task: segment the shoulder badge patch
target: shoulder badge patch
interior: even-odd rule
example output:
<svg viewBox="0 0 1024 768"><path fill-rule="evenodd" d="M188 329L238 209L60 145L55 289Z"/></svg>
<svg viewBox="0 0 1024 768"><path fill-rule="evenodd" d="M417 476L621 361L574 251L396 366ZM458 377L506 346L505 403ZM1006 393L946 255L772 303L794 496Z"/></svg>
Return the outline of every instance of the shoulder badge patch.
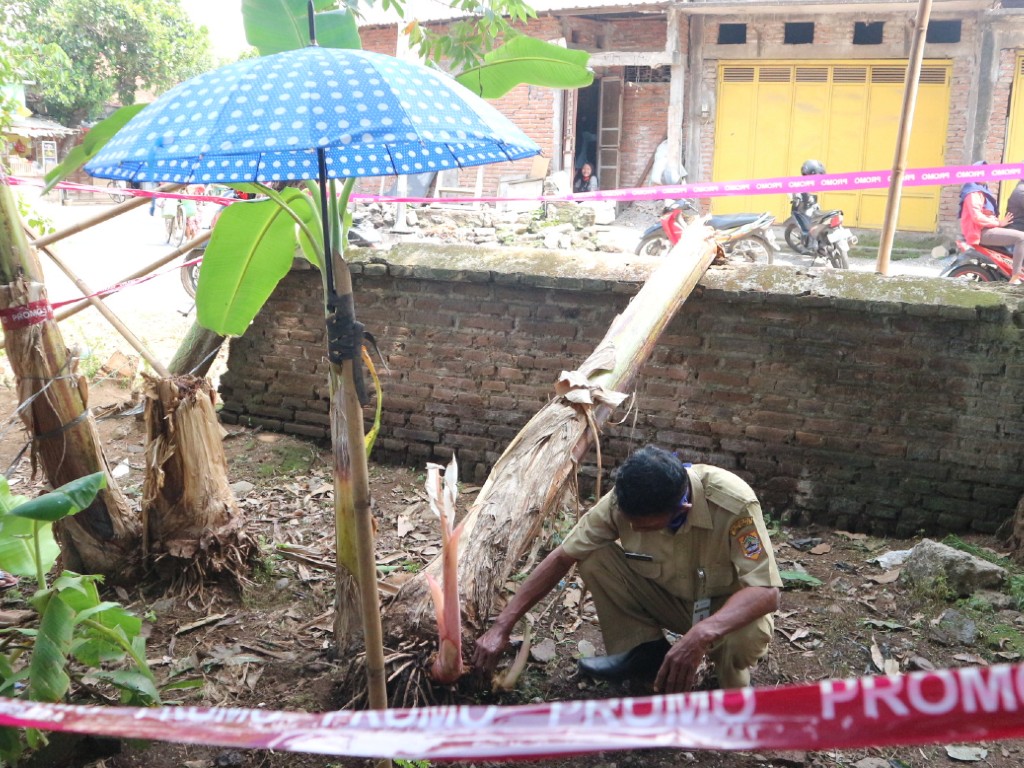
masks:
<svg viewBox="0 0 1024 768"><path fill-rule="evenodd" d="M744 528L753 525L752 517L748 516L739 519L732 523L729 530L729 537L735 537Z"/></svg>
<svg viewBox="0 0 1024 768"><path fill-rule="evenodd" d="M754 531L739 538L739 543L744 557L753 560L757 560L762 552L762 545L758 536Z"/></svg>

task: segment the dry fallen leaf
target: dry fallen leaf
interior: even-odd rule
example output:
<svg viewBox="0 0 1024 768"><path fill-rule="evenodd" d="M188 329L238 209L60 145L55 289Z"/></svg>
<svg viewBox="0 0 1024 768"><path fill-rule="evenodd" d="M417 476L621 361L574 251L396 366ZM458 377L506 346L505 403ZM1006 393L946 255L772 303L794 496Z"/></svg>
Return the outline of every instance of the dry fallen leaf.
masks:
<svg viewBox="0 0 1024 768"><path fill-rule="evenodd" d="M581 597L581 590L577 588L567 588L563 600L563 606L567 609L572 610L578 607Z"/></svg>
<svg viewBox="0 0 1024 768"><path fill-rule="evenodd" d="M988 662L981 657L975 654L961 653L952 656L955 660L970 664L981 666L988 666Z"/></svg>
<svg viewBox="0 0 1024 768"><path fill-rule="evenodd" d="M878 584L886 584L895 582L898 578L900 574L900 569L893 569L895 570L888 571L876 576L867 576L868 579Z"/></svg>
<svg viewBox="0 0 1024 768"><path fill-rule="evenodd" d="M954 746L950 745L945 747L947 755L952 759L967 762L975 762L983 760L987 757L988 752L985 748L974 746Z"/></svg>
<svg viewBox="0 0 1024 768"><path fill-rule="evenodd" d="M885 660L883 657L880 648L873 641L870 650L872 660L878 671L885 672Z"/></svg>
<svg viewBox="0 0 1024 768"><path fill-rule="evenodd" d="M832 545L827 543L822 543L814 547L809 550L810 554L819 555L830 553L832 549Z"/></svg>
<svg viewBox="0 0 1024 768"><path fill-rule="evenodd" d="M835 531L834 534L850 540L859 541L865 540L868 538L866 534L860 533L853 533L845 531Z"/></svg>
<svg viewBox="0 0 1024 768"><path fill-rule="evenodd" d="M866 757L853 764L853 768L891 768L891 767L888 761L884 759L876 757Z"/></svg>

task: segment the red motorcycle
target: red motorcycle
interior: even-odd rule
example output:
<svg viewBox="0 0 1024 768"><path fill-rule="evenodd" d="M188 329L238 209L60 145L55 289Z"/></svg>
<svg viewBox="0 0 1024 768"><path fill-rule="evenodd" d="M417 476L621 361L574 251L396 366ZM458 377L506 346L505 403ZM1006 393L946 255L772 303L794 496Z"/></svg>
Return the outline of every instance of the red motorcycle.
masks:
<svg viewBox="0 0 1024 768"><path fill-rule="evenodd" d="M1009 281L1012 270L1012 250L1002 247L977 245L973 246L958 238L957 243L957 256L953 261L939 276L976 282L986 282Z"/></svg>
<svg viewBox="0 0 1024 768"><path fill-rule="evenodd" d="M726 254L753 263L774 263L775 252L781 250L772 229L775 220L772 214L767 212L760 214L743 214L712 216L706 222L715 230L715 239ZM685 228L700 215L696 202L690 199L678 199L668 205L658 223L651 226L644 233L635 251L637 255L658 257L666 255L680 239Z"/></svg>

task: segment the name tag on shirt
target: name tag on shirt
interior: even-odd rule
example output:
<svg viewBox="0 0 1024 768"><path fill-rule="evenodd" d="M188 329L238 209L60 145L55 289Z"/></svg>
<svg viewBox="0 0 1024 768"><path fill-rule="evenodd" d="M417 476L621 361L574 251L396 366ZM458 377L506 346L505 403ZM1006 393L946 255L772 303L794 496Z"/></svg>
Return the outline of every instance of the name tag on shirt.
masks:
<svg viewBox="0 0 1024 768"><path fill-rule="evenodd" d="M694 602L692 617L692 626L707 618L711 615L711 602L710 598L702 598Z"/></svg>

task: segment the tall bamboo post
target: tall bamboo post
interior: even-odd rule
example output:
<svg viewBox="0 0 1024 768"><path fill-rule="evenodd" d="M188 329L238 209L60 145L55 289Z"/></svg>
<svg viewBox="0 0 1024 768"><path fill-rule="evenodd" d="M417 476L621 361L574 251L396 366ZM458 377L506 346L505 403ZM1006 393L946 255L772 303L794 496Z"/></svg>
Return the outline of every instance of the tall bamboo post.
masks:
<svg viewBox="0 0 1024 768"><path fill-rule="evenodd" d="M919 0L909 64L907 70L900 121L886 208L880 240L876 266L876 273L888 276L890 258L900 206L903 180L906 164L906 156L908 152L921 71L926 33L932 4L931 0Z"/></svg>
<svg viewBox="0 0 1024 768"><path fill-rule="evenodd" d="M137 564L140 525L123 493L110 475L93 418L87 408L87 388L83 378L76 376L50 306L38 263L31 251L7 179L0 178L0 312L5 332L4 345L19 386L19 402L31 402L22 415L33 441L33 459L39 458L49 481L54 487L100 470L108 474L107 485L86 510L55 525L64 567L78 572L103 574L116 583L132 579Z"/></svg>
<svg viewBox="0 0 1024 768"><path fill-rule="evenodd" d="M55 243L72 235L86 230L94 226L114 218L126 212L150 203L150 196L139 196L121 203L110 209L70 226L41 237L37 239L35 245L39 248ZM156 190L157 194L174 192L182 188L181 184L166 184Z"/></svg>
<svg viewBox="0 0 1024 768"><path fill-rule="evenodd" d="M48 256L54 263L82 292L89 304L95 307L100 313L117 331L150 365L162 378L170 375L168 370L145 344L114 314L100 297L92 295L93 291L65 262L54 253L51 247L41 246L36 242L36 247ZM31 233L27 233L31 239Z"/></svg>

